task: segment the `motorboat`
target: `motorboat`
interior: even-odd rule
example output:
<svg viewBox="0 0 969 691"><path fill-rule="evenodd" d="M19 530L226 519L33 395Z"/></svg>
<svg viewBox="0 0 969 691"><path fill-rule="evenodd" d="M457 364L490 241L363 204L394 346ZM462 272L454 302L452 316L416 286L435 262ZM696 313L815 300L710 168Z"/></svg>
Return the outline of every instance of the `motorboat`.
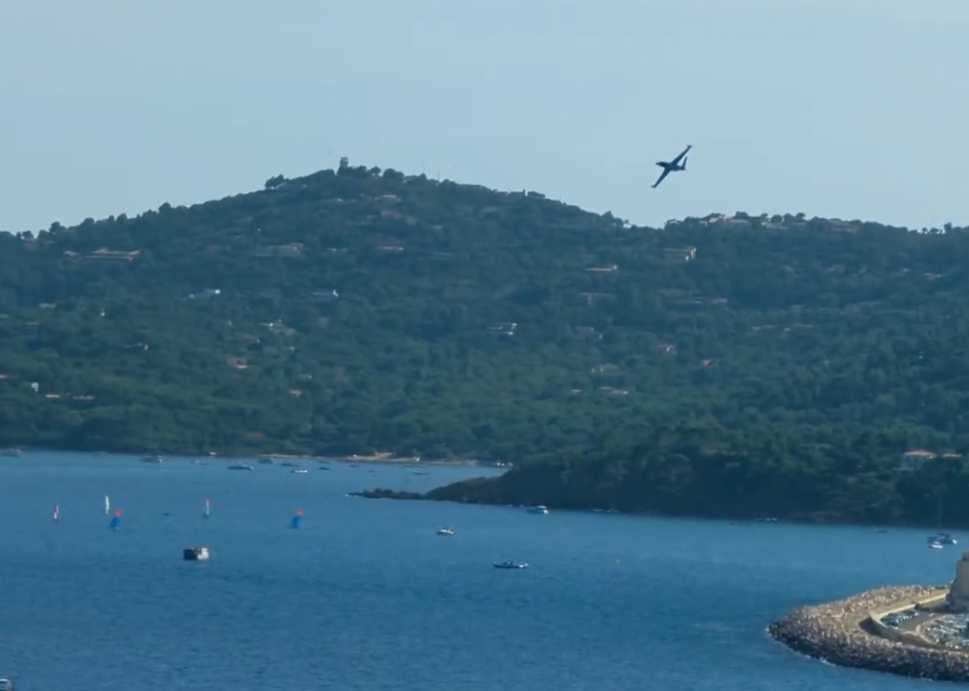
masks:
<svg viewBox="0 0 969 691"><path fill-rule="evenodd" d="M14 685L13 681L8 678L0 678L0 691L14 691Z"/></svg>
<svg viewBox="0 0 969 691"><path fill-rule="evenodd" d="M928 544L928 548L939 550L944 549L944 544L938 541L930 540Z"/></svg>
<svg viewBox="0 0 969 691"><path fill-rule="evenodd" d="M940 532L928 537L928 542L937 542L943 545L957 545L957 540L953 536L944 532Z"/></svg>
<svg viewBox="0 0 969 691"><path fill-rule="evenodd" d="M305 468L293 468L290 473L297 474L308 474L309 470Z"/></svg>
<svg viewBox="0 0 969 691"><path fill-rule="evenodd" d="M508 560L510 561L497 562L493 564L494 568L501 569L524 569L528 568L528 564L524 562L515 562Z"/></svg>
<svg viewBox="0 0 969 691"><path fill-rule="evenodd" d="M199 546L195 547L191 547L183 549L183 560L188 561L205 561L210 559L211 554L209 548L206 546Z"/></svg>
<svg viewBox="0 0 969 691"><path fill-rule="evenodd" d="M160 464L164 462L164 459L159 455L147 455L149 456L144 456L141 460L146 463L156 464Z"/></svg>
<svg viewBox="0 0 969 691"><path fill-rule="evenodd" d="M18 448L6 448L4 449L0 449L0 457L20 457L23 455L23 451Z"/></svg>
<svg viewBox="0 0 969 691"><path fill-rule="evenodd" d="M250 464L234 464L227 467L230 470L253 471L254 470L254 466Z"/></svg>
<svg viewBox="0 0 969 691"><path fill-rule="evenodd" d="M545 515L549 513L549 509L544 505L536 505L536 506L527 507L526 511L531 514Z"/></svg>
<svg viewBox="0 0 969 691"><path fill-rule="evenodd" d="M457 532L451 528L441 528L437 530L436 534L440 536L454 536Z"/></svg>

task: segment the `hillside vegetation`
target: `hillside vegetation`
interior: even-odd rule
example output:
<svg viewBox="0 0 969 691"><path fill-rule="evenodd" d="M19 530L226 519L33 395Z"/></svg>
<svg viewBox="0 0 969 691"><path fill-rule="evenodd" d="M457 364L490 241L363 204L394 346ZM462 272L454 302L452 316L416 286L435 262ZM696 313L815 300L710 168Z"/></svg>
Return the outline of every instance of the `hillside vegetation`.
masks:
<svg viewBox="0 0 969 691"><path fill-rule="evenodd" d="M969 447L969 230L955 228L919 233L877 224L784 216L688 218L659 229L640 228L528 192L509 192L345 165L298 179L273 178L259 191L188 207L163 206L134 218L121 216L28 234L0 234L0 444L84 449L243 453L272 451L335 454L388 450L397 454L511 461L516 469L497 481L451 487L449 497L708 514L969 521L969 482L960 456ZM937 453L904 460L901 454L916 447Z"/></svg>

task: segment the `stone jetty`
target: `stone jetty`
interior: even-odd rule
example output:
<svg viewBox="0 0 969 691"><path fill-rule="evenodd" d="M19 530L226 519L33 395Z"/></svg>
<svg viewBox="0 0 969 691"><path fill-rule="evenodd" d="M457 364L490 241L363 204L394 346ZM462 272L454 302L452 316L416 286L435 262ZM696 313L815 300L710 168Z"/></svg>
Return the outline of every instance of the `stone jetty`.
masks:
<svg viewBox="0 0 969 691"><path fill-rule="evenodd" d="M941 592L939 587L908 586L879 588L834 602L797 609L769 627L769 632L774 638L801 653L836 664L930 679L952 681L969 681L969 653L930 645L919 645L894 640L878 635L869 615L873 612L889 610L893 607L926 599Z"/></svg>

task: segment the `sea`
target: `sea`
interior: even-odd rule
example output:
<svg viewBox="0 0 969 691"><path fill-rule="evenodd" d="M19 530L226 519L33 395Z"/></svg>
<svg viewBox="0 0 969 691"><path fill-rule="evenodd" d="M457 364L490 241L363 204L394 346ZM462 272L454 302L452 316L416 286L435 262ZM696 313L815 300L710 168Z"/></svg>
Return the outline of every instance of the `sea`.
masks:
<svg viewBox="0 0 969 691"><path fill-rule="evenodd" d="M0 460L0 675L13 679L18 690L240 689L582 690L704 689L734 691L762 689L884 691L936 688L933 682L833 666L795 654L769 638L765 627L793 607L834 599L883 584L942 583L952 578L960 547L929 551L924 530L683 519L558 510L538 516L518 507L358 498L348 492L379 487L418 491L496 470L468 467L375 465L300 461L310 472L238 459L165 457L163 464L146 463L136 456L38 451ZM181 550L201 544L212 548L208 562L184 562ZM504 559L529 563L526 570L499 570L492 565ZM254 464L252 472L227 469L240 461ZM203 518L204 499L211 499L212 515ZM117 530L108 527L115 511L121 512ZM299 511L304 516L298 530L289 526ZM454 528L454 537L436 535L441 527ZM104 495L110 496L112 517L104 512ZM969 534L950 530L963 546Z"/></svg>

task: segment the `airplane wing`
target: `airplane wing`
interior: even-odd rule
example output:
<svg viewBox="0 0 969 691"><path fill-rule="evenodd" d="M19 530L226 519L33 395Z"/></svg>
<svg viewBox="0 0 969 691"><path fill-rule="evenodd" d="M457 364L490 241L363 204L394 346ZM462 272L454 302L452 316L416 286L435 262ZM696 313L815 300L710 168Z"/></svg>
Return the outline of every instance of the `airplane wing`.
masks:
<svg viewBox="0 0 969 691"><path fill-rule="evenodd" d="M665 178L669 173L671 169L669 168L664 168L663 172L652 186L652 188L656 188Z"/></svg>
<svg viewBox="0 0 969 691"><path fill-rule="evenodd" d="M691 149L693 145L688 145L671 163L673 166L678 165L681 160Z"/></svg>

